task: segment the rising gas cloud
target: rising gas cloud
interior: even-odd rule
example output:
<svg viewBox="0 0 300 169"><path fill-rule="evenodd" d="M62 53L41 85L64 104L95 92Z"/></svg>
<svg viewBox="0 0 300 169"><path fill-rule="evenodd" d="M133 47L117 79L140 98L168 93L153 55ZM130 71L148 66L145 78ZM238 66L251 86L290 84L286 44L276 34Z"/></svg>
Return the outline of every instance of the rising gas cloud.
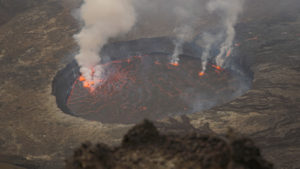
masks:
<svg viewBox="0 0 300 169"><path fill-rule="evenodd" d="M204 31L198 28L197 26L200 19L209 15L209 19L213 18L212 22L217 22L214 26L218 28L218 31L210 32L203 32L201 37L203 52L201 58L203 62L202 65L202 72L205 72L208 59L214 58L218 66L224 66L225 62L228 58L232 49L232 45L235 37L235 31L234 27L238 19L239 13L240 15L243 9L244 0L187 0L183 1L177 0L153 0L150 2L149 0L147 6L156 6L160 8L167 5L167 7L162 8L161 17L158 17L161 19L165 17L165 22L174 21L175 31L174 51L171 57L171 63L179 63L179 55L182 54L182 45L186 42L192 41L196 34ZM215 56L211 56L211 52L213 47L218 48L220 52Z"/></svg>
<svg viewBox="0 0 300 169"><path fill-rule="evenodd" d="M204 34L203 39L205 43L204 50L204 51L201 58L202 58L202 71L203 73L206 69L207 60L209 56L209 53L211 50L212 45L221 42L219 49L220 50L219 54L215 57L216 63L218 66L222 66L223 67L225 62L228 57L230 57L230 53L232 49L233 42L235 37L235 31L234 27L238 19L239 14L242 12L244 0L210 0L207 5L207 10L211 13L216 13L220 15L221 19L221 28L222 28L220 32L215 34L207 33Z"/></svg>
<svg viewBox="0 0 300 169"><path fill-rule="evenodd" d="M171 64L176 65L178 65L179 60L179 55L182 54L183 50L183 43L186 42L191 41L192 39L193 31L194 31L190 26L186 25L184 25L184 26L176 28L174 31L176 34L176 39L174 41L175 48L174 49L173 55L171 57Z"/></svg>
<svg viewBox="0 0 300 169"><path fill-rule="evenodd" d="M212 15L217 15L220 19L216 26L220 28L218 32L210 33L212 32L203 33L201 37L203 42L201 46L204 49L201 57L202 61L202 72L205 72L208 59L215 58L217 65L223 66L230 53L235 35L234 27L243 8L243 0L155 0L84 0L84 2L79 10L80 17L84 24L83 28L78 34L74 36L80 48L79 53L75 57L80 67L81 74L85 77L86 81L96 85L103 73L103 68L100 63L101 59L99 55L101 49L109 39L129 32L135 24L137 20L153 27L162 24L170 25L175 35L174 46L174 51L169 62L174 63L179 63L179 56L182 52L182 45L186 42L193 41L196 34L204 31L196 27L203 16ZM213 46L218 47L220 52L215 56L211 56L211 51Z"/></svg>
<svg viewBox="0 0 300 169"><path fill-rule="evenodd" d="M86 82L90 82L95 86L99 80L102 76L103 68L100 63L101 59L101 56L99 56L100 51L105 44L109 39L120 35L126 33L131 30L136 20L135 10L134 9L131 0L85 0L79 10L80 15L80 19L83 21L84 25L80 32L74 36L80 48L79 53L75 57L80 67L80 71L86 80Z"/></svg>
<svg viewBox="0 0 300 169"><path fill-rule="evenodd" d="M174 44L175 46L173 54L171 57L171 64L176 65L178 65L179 59L179 55L182 54L184 41L185 42L189 42L193 40L194 31L193 24L191 23L193 20L194 14L191 9L194 4L195 4L195 0L187 0L183 3L179 1L178 2L174 1L173 3L177 4L174 8L172 12L174 13L174 18L176 18L177 25L174 26L176 26L174 30L175 36L176 34L176 39L174 40Z"/></svg>

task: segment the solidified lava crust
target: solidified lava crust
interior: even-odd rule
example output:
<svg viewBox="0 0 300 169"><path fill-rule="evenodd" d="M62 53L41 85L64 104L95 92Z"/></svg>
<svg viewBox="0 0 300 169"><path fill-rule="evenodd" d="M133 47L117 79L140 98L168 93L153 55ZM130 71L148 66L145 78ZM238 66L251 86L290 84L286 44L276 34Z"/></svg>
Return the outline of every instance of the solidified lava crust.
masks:
<svg viewBox="0 0 300 169"><path fill-rule="evenodd" d="M106 123L135 123L145 118L156 120L170 115L193 112L209 108L214 105L224 103L232 98L234 92L237 91L239 86L233 86L238 83L236 78L230 75L229 72L211 65L205 75L201 76L198 74L201 70L201 60L189 57L182 57L181 61L178 66L171 65L167 56L161 55L145 55L143 56L136 56L130 57L120 60L113 61L105 65L107 76L102 84L92 92L88 89L83 87L82 83L77 79L74 84L70 95L67 102L67 106L78 115L87 119L100 121Z"/></svg>
<svg viewBox="0 0 300 169"><path fill-rule="evenodd" d="M154 38L111 44L105 47L102 54L104 62L103 63L105 74L99 86L91 92L88 88L85 88L80 80L79 67L74 62L58 73L53 83L53 94L56 96L58 105L64 112L90 120L99 121L105 123L120 123L127 124L136 123L146 118L152 120L156 120L175 115L195 112L208 109L214 106L226 103L245 92L249 88L247 80L236 72L218 67L209 63L205 74L200 74L202 65L201 60L197 56L201 55L201 50L190 44L184 44L183 54L180 57L179 65L174 65L170 64L170 57L173 51L172 40L165 38Z"/></svg>

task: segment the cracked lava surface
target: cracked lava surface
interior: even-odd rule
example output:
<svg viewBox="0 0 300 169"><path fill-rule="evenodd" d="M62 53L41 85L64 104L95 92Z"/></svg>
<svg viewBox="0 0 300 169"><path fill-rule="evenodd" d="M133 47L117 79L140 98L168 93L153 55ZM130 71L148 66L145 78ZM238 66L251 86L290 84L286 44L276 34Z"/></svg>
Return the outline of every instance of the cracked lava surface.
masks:
<svg viewBox="0 0 300 169"><path fill-rule="evenodd" d="M100 121L104 123L135 123L145 118L155 120L163 118L172 115L190 113L210 108L216 105L228 102L236 96L241 87L239 81L241 80L238 76L234 76L228 71L217 66L211 64L205 74L201 73L201 60L197 58L186 56L181 57L181 60L178 65L173 65L169 63L169 59L166 55L158 54L149 55L133 56L122 59L111 61L105 64L106 75L99 86L93 90L85 85L82 77L78 77L73 86L67 101L67 105L75 115L91 120Z"/></svg>

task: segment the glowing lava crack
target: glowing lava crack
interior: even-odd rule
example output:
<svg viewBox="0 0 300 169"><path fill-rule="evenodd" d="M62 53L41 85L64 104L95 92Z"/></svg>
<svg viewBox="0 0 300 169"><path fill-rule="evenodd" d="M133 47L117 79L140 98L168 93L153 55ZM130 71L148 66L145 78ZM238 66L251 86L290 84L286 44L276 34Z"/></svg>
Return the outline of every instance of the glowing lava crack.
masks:
<svg viewBox="0 0 300 169"><path fill-rule="evenodd" d="M112 61L105 64L106 76L98 87L91 90L93 83L87 81L80 75L73 85L69 96L67 100L67 105L72 112L81 117L106 123L135 123L140 121L145 118L155 120L176 114L190 113L206 109L216 105L224 103L234 98L239 90L239 79L233 76L225 70L215 65L210 65L205 73L201 73L201 60L196 58L188 57L182 57L180 62L175 65L169 63L169 57L162 54L151 54L153 55L134 56L119 60Z"/></svg>

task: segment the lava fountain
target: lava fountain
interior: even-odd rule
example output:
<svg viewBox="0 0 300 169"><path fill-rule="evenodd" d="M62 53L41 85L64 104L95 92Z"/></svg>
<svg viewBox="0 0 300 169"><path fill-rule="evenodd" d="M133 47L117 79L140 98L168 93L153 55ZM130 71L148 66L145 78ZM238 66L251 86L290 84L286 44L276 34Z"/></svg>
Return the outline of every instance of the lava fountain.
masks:
<svg viewBox="0 0 300 169"><path fill-rule="evenodd" d="M84 77L80 75L76 64L72 63L63 70L59 72L53 84L54 94L57 98L58 105L64 112L90 120L99 121L105 123L122 123L126 124L139 122L145 118L153 120L158 120L172 115L191 113L207 109L217 105L223 104L242 94L249 86L249 81L243 76L241 76L230 70L227 70L213 64L209 65L205 73L201 72L201 59L197 58L201 52L198 47L191 44L186 44L184 48L184 54L180 56L180 62L175 64L170 62L170 57L173 50L172 41L168 38L154 38L152 39L144 39L133 41L110 44L105 47L102 55L107 56L103 63L105 74L98 87L94 88L93 83L86 81ZM62 82L63 78L69 79Z"/></svg>

